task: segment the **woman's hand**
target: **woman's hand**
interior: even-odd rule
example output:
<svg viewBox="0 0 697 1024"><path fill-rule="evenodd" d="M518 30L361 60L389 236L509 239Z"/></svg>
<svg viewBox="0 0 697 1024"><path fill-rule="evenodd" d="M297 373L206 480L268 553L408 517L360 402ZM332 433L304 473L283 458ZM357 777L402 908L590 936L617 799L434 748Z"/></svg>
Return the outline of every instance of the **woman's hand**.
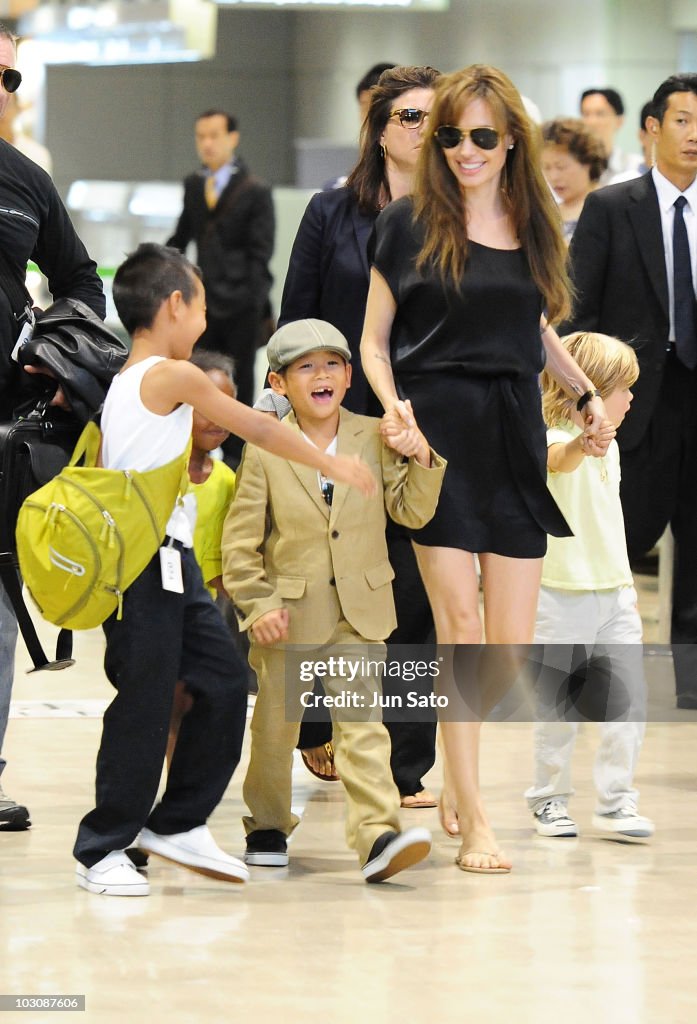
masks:
<svg viewBox="0 0 697 1024"><path fill-rule="evenodd" d="M593 396L586 404L583 409L584 425L584 436L592 439L599 447L603 448L602 455L606 452L608 446L616 433L614 426L608 419L603 400L598 396ZM609 431L612 436L607 436Z"/></svg>
<svg viewBox="0 0 697 1024"><path fill-rule="evenodd" d="M410 401L396 399L385 412L381 421L380 432L386 444L402 454L409 456L415 453L415 449L423 435L418 430Z"/></svg>
<svg viewBox="0 0 697 1024"><path fill-rule="evenodd" d="M380 432L386 445L407 458L413 457L423 466L430 467L430 449L424 436L417 426L413 414L411 404L409 400L396 402L384 415L381 421ZM411 421L411 426L406 425L405 417Z"/></svg>
<svg viewBox="0 0 697 1024"><path fill-rule="evenodd" d="M616 435L617 432L614 424L608 420L604 420L601 425L597 434L593 436L580 435L580 442L585 455L593 457L602 457L607 454L607 450L609 445Z"/></svg>

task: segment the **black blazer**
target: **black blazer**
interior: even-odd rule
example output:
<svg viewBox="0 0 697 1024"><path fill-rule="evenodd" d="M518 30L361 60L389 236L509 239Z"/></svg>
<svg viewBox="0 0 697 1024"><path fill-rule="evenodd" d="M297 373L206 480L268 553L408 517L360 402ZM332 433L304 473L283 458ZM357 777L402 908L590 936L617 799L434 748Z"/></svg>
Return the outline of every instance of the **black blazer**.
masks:
<svg viewBox="0 0 697 1024"><path fill-rule="evenodd" d="M233 319L240 313L255 310L261 315L267 302L272 281L268 263L273 253L275 225L271 189L249 175L244 165L238 160L236 171L221 194L214 210L209 210L204 197L205 173L197 172L185 178L183 209L175 231L167 243L183 251L192 240L197 244L197 261L202 269L209 318L220 320Z"/></svg>
<svg viewBox="0 0 697 1024"><path fill-rule="evenodd" d="M633 347L639 360L640 376L633 388L634 399L631 411L618 432L618 443L624 451L639 446L650 422L661 384L669 335L669 299L659 203L650 171L640 178L606 187L590 194L586 200L570 246L571 272L578 293L573 315L561 328L560 333L578 330L598 331L621 339Z"/></svg>
<svg viewBox="0 0 697 1024"><path fill-rule="evenodd" d="M352 385L343 404L353 412L381 414L381 410L366 380L362 369L359 350L370 277L367 246L377 214L368 216L359 210L353 193L343 187L319 193L312 197L302 218L292 249L282 297L279 326L297 319L318 318L330 322L346 336L352 355Z"/></svg>

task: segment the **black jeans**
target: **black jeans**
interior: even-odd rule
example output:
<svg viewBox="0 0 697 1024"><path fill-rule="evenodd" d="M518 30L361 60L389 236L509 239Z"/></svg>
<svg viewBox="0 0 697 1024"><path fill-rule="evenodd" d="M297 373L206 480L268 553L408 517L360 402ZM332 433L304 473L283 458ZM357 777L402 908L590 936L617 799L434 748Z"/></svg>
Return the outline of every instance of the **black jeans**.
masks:
<svg viewBox="0 0 697 1024"><path fill-rule="evenodd" d="M161 835L183 832L204 824L220 801L239 760L246 717L247 674L227 627L205 588L192 551L182 550L184 595L162 590L158 553L125 594L121 621L112 615L103 626L107 639L105 671L117 694L105 713L96 774L96 807L81 821L73 855L88 868L112 851L129 847L144 824ZM164 794L153 810L166 750L175 683L182 679L193 698L193 706L182 722Z"/></svg>

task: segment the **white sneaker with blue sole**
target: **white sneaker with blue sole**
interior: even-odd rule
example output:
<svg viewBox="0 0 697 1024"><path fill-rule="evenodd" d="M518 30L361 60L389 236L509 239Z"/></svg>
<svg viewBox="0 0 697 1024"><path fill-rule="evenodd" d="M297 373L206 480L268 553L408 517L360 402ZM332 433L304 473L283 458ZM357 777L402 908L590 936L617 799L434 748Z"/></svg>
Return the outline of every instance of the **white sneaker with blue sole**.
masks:
<svg viewBox="0 0 697 1024"><path fill-rule="evenodd" d="M578 830L576 822L569 817L566 805L562 800L548 800L541 808L534 812L535 827L538 834L545 837L552 837L569 838L578 836Z"/></svg>
<svg viewBox="0 0 697 1024"><path fill-rule="evenodd" d="M655 825L650 819L639 814L636 805L632 802L628 802L614 812L593 815L592 821L593 827L602 833L607 838L612 838L618 840L646 840L652 837L655 831Z"/></svg>

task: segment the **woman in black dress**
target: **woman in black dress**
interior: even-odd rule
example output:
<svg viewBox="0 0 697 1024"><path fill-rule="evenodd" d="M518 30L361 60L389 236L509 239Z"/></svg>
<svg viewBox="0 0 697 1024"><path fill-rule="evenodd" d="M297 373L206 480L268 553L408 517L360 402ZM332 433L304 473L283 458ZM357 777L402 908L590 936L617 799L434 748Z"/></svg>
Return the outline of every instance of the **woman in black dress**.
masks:
<svg viewBox="0 0 697 1024"><path fill-rule="evenodd" d="M412 535L419 565L433 611L440 644L480 645L482 637L474 553L478 554L482 577L487 645L477 656L480 682L508 677L518 664L511 645L531 643L546 535L568 536L570 531L546 487L546 446L538 379L544 364L587 414L587 434L596 434L605 411L592 383L567 354L547 319L558 322L569 312L569 287L558 211L540 170L538 131L527 116L516 88L501 71L477 64L440 80L431 113L431 132L422 147L413 197L389 205L376 222L374 257L361 352L367 378L391 418L393 435L408 437L413 415L431 444L449 460L443 490L434 520ZM507 872L511 864L498 847L480 797L478 781L479 717L496 696L479 692L479 708L469 695L442 723L446 782L440 817L449 833L460 833L462 844L457 863L464 871Z"/></svg>

